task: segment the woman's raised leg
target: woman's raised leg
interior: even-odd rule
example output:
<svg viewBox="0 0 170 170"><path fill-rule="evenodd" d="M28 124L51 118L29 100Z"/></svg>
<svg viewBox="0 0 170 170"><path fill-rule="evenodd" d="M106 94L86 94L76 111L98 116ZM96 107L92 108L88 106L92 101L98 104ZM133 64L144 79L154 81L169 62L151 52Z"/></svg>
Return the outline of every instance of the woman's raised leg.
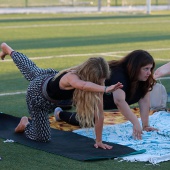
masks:
<svg viewBox="0 0 170 170"><path fill-rule="evenodd" d="M0 57L3 61L6 55L10 55L16 65L20 71L28 81L31 81L37 77L44 74L55 74L58 72L52 69L44 69L37 67L35 63L32 61L25 55L21 53L15 51L9 46L5 43L2 43L1 46L2 52L1 50Z"/></svg>

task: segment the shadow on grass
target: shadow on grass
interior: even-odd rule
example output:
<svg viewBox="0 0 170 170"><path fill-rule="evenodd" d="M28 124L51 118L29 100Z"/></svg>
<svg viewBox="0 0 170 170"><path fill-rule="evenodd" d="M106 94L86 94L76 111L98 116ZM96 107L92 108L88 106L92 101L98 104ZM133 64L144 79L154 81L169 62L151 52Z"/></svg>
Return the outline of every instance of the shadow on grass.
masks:
<svg viewBox="0 0 170 170"><path fill-rule="evenodd" d="M60 21L69 21L69 22L74 21L78 21L82 20L80 21L90 20L88 21L93 20L102 20L119 19L133 19L137 18L135 19L142 18L161 18L170 17L170 15L152 15L143 14L139 15L128 15L116 16L112 15L108 16L109 15L103 16L99 16L101 15L95 16L89 16L73 17L57 17L45 18L41 17L43 18L26 18L20 19L22 18L13 19L15 18L11 19L1 19L0 22L2 23L6 23L10 22L8 23L19 22L39 22L43 21L41 22Z"/></svg>
<svg viewBox="0 0 170 170"><path fill-rule="evenodd" d="M161 41L168 40L170 39L170 35L168 34L164 34L156 35L154 34L152 35L148 33L148 35L141 34L133 32L134 33L130 35L130 33L120 34L112 34L105 36L106 35L96 36L76 37L65 37L57 38L59 37L51 38L45 38L35 39L31 39L8 41L7 43L13 47L13 48L18 50L23 49L21 50L28 49L33 49L52 48L76 47L85 46L91 46L116 44L131 43L131 42L135 43L142 42Z"/></svg>

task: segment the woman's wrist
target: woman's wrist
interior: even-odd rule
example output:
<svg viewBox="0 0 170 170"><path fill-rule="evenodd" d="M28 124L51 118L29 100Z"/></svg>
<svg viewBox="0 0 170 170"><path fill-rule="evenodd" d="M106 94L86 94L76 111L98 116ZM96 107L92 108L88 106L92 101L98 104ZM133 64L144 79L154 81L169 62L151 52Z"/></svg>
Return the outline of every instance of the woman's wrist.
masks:
<svg viewBox="0 0 170 170"><path fill-rule="evenodd" d="M105 86L104 89L104 93L106 93L106 90L108 86Z"/></svg>
<svg viewBox="0 0 170 170"><path fill-rule="evenodd" d="M143 129L149 127L151 126L148 124L142 124Z"/></svg>
<svg viewBox="0 0 170 170"><path fill-rule="evenodd" d="M104 91L104 92L106 95L110 95L111 93L112 92L107 92L107 90L108 86L105 86Z"/></svg>
<svg viewBox="0 0 170 170"><path fill-rule="evenodd" d="M102 142L101 138L100 140L96 139L95 142L98 143Z"/></svg>

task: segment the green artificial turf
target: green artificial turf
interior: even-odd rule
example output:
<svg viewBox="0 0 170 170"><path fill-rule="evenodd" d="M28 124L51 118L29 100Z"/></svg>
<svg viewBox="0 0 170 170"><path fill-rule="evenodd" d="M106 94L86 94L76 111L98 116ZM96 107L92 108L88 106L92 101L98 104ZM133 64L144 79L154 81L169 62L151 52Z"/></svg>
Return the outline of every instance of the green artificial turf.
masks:
<svg viewBox="0 0 170 170"><path fill-rule="evenodd" d="M154 13L150 15L141 14L137 15L132 14L130 15L109 13L75 14L24 14L0 15L0 42L6 42L16 50L26 54L30 58L40 67L45 68L53 68L59 70L79 64L91 56L103 56L108 60L120 58L133 50L142 49L149 51L153 55L157 67L169 61L170 61L170 11L160 13ZM170 162L164 162L154 166L148 163L134 162L136 163L125 162L121 162L117 160L111 160L88 162L81 162L29 148L15 143L3 143L4 139L0 139L0 156L3 160L0 160L0 170L37 170L41 169L47 170L58 169L63 170L67 169L96 170L142 170L146 169L148 170L169 169ZM2 94L21 92L25 92L27 88L28 83L23 77L14 64L8 56L6 61L0 61L0 112L2 112L20 117L25 115L28 116L25 100L25 94L8 95L2 96ZM168 82L164 82L169 90Z"/></svg>

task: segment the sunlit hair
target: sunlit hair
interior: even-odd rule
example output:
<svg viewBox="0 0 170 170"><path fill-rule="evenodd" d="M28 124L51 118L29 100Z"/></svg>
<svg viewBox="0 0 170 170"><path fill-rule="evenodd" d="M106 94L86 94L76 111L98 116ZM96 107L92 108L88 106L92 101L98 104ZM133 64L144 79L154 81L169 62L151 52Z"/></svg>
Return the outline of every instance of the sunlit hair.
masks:
<svg viewBox="0 0 170 170"><path fill-rule="evenodd" d="M94 92L85 91L77 89L75 89L73 96L73 103L75 103L77 115L76 113L76 118L79 122L81 127L94 127L94 117L95 111L98 115L98 106L101 102L99 97L100 93ZM104 58L100 57L92 57L83 63L79 65L63 71L59 74L61 74L64 72L68 72L72 71L73 72L82 80L91 82L95 83L99 85L103 85L101 83L101 79L108 79L110 76L110 72L109 67L107 62Z"/></svg>
<svg viewBox="0 0 170 170"><path fill-rule="evenodd" d="M142 93L142 97L144 97L147 92L152 90L153 86L155 83L156 82L153 77L153 73L155 66L155 62L153 58L147 51L141 50L134 50L126 56L122 58L123 59L117 61L113 60L108 62L110 67L111 68L115 68L119 66L121 66L126 69L127 74L131 84L130 85L130 91L127 93L132 97L134 94L137 87L140 86L140 89ZM140 72L141 67L148 65L148 64L152 64L153 65L151 69L151 74L147 80L145 81L138 81L138 76Z"/></svg>

